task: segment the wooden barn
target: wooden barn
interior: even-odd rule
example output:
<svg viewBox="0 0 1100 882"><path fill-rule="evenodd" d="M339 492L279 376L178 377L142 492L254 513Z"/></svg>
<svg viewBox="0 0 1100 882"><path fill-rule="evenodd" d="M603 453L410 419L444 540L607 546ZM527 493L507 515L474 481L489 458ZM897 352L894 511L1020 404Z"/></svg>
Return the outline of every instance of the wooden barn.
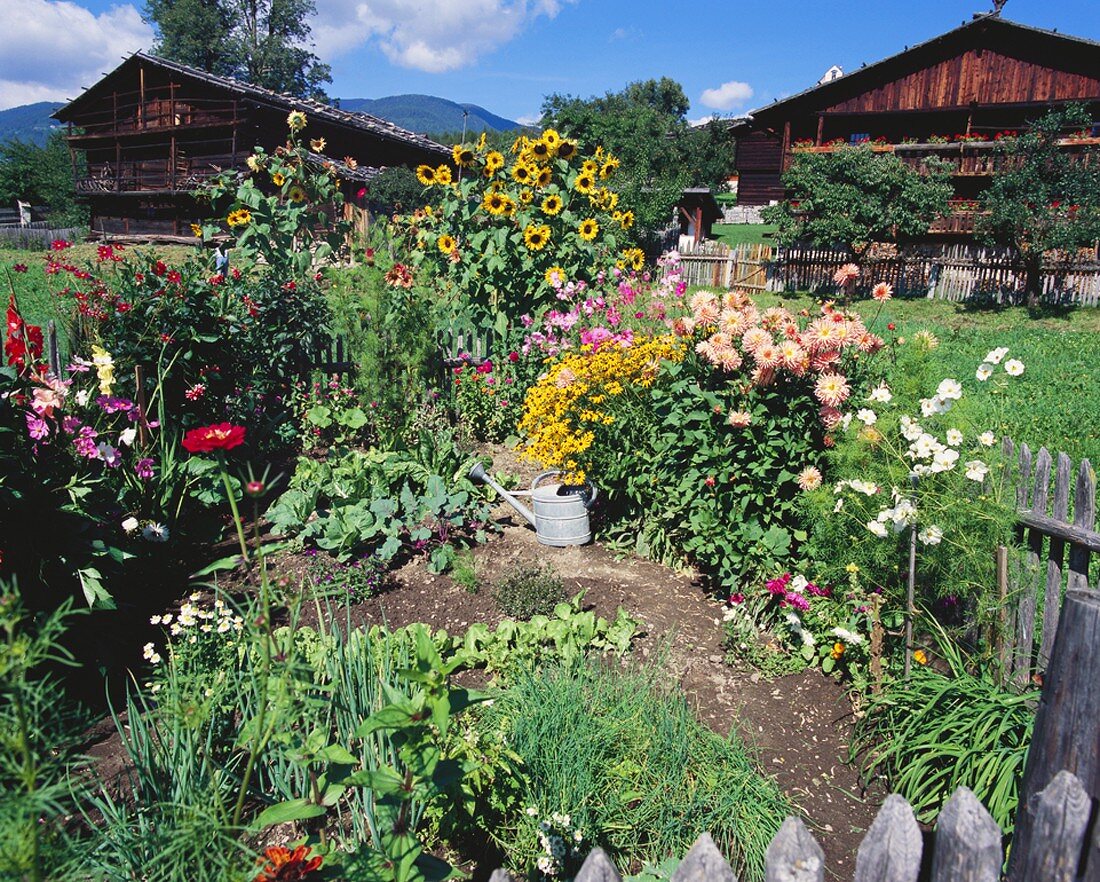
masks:
<svg viewBox="0 0 1100 882"><path fill-rule="evenodd" d="M738 205L763 206L784 198L781 176L797 151L831 152L845 145L869 142L872 150L893 152L917 170L929 156L940 156L953 165L955 193L949 214L935 221L929 233L956 236L974 232L975 200L988 182L994 166L994 149L998 135L1021 130L1050 108L1081 101L1091 108L1094 121L1100 119L1100 43L1014 23L994 13L982 15L941 36L757 110L735 124L737 169L739 174ZM1100 143L1097 125L1083 132L1071 133L1061 143L1069 151Z"/></svg>
<svg viewBox="0 0 1100 882"><path fill-rule="evenodd" d="M73 153L77 192L90 204L92 235L191 240L190 223L202 219L203 211L191 194L201 182L222 171L241 168L256 145L270 150L286 141L288 112L299 109L308 116L307 137L326 139L325 157L335 160L351 197L382 167L451 161L449 149L377 117L343 111L312 100L299 99L138 52L53 115L69 126L68 143ZM77 152L86 155L86 173L78 174Z"/></svg>

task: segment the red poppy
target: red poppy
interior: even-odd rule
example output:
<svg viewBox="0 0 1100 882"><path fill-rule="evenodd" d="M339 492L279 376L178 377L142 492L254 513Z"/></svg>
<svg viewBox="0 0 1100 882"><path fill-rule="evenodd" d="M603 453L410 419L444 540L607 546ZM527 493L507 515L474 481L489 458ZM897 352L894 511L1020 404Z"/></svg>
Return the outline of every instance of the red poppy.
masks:
<svg viewBox="0 0 1100 882"><path fill-rule="evenodd" d="M311 848L300 845L292 850L279 846L267 848L264 853L266 862L252 882L297 882L313 874L322 864L322 856L308 857Z"/></svg>
<svg viewBox="0 0 1100 882"><path fill-rule="evenodd" d="M182 441L183 447L191 453L205 453L217 450L227 450L235 448L244 442L245 428L241 426L235 426L228 423L222 423L193 429L187 432Z"/></svg>

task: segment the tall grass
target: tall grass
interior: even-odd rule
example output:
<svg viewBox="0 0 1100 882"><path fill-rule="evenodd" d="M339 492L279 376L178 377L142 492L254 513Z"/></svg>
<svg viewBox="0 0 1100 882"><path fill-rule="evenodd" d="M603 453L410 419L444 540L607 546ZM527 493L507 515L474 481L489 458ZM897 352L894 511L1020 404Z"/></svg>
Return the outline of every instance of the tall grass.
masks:
<svg viewBox="0 0 1100 882"><path fill-rule="evenodd" d="M667 685L656 668L628 671L592 663L520 676L481 716L484 731L502 731L509 746L522 760L525 774L523 807L493 834L517 872L530 870L538 855L538 820L555 812L569 815L584 832L586 845L601 845L624 867L640 861L658 862L668 856L680 857L702 831L710 831L743 880L763 880L765 849L791 808L773 781L760 775L742 744L735 737L723 738L696 721L682 694Z"/></svg>

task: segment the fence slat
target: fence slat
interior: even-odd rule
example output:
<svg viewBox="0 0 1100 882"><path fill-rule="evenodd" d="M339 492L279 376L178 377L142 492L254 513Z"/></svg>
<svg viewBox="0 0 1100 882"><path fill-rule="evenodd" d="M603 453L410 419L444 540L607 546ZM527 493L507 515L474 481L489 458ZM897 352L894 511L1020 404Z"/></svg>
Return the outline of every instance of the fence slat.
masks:
<svg viewBox="0 0 1100 882"><path fill-rule="evenodd" d="M588 856L574 878L574 882L622 882L620 875L605 851L597 846Z"/></svg>
<svg viewBox="0 0 1100 882"><path fill-rule="evenodd" d="M1074 882L1089 820L1090 798L1077 777L1062 769L1037 797L1037 804L1034 809L1033 841L1041 843L1041 847L1031 849L1020 859L1014 862L1010 882L1028 882L1033 879L1048 882Z"/></svg>
<svg viewBox="0 0 1100 882"><path fill-rule="evenodd" d="M1045 585L1042 632L1039 654L1039 664L1041 669L1045 669L1049 661L1060 613L1065 543L1062 539L1052 536L1049 543L1047 563L1047 576ZM1051 515L1054 519L1063 522L1067 519L1071 466L1069 457L1064 453L1059 453L1056 461L1054 499Z"/></svg>
<svg viewBox="0 0 1100 882"><path fill-rule="evenodd" d="M999 882L1002 862L1001 831L986 810L968 788L959 787L940 813L935 830L935 843L930 882Z"/></svg>
<svg viewBox="0 0 1100 882"><path fill-rule="evenodd" d="M854 882L916 882L921 868L922 843L921 833L912 809L903 797L892 793L885 801L858 849Z"/></svg>
<svg viewBox="0 0 1100 882"><path fill-rule="evenodd" d="M765 856L766 867L765 882L824 882L824 852L799 818L788 817L769 845Z"/></svg>
<svg viewBox="0 0 1100 882"><path fill-rule="evenodd" d="M1084 458L1079 467L1074 500L1074 526L1089 530L1093 530L1095 524L1096 480L1089 461ZM1067 590L1087 590L1089 586L1088 581L1088 574L1090 554L1089 550L1078 545L1071 545L1069 556L1069 572Z"/></svg>
<svg viewBox="0 0 1100 882"><path fill-rule="evenodd" d="M702 833L685 856L671 878L671 882L737 882L737 877L728 863L718 849L709 833Z"/></svg>

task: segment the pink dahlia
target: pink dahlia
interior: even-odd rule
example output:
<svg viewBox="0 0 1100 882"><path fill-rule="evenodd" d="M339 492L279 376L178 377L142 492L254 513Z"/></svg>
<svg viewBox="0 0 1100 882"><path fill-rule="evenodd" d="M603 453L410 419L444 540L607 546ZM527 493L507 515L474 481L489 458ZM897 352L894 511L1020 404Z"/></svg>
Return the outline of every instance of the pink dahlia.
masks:
<svg viewBox="0 0 1100 882"><path fill-rule="evenodd" d="M833 372L821 374L815 385L814 394L820 402L831 407L839 407L850 395L851 389L846 379L843 375Z"/></svg>

